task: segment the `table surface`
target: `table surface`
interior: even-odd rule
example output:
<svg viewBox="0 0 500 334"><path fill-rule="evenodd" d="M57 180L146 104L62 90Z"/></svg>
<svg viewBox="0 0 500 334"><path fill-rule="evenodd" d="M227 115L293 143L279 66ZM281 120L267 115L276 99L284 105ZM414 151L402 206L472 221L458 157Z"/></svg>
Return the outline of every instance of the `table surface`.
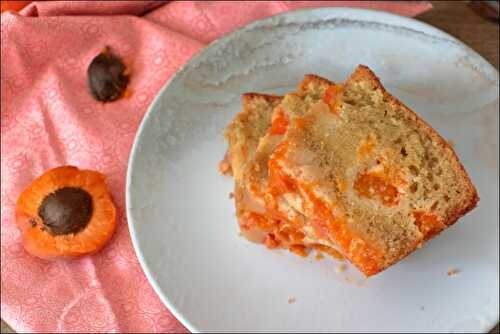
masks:
<svg viewBox="0 0 500 334"><path fill-rule="evenodd" d="M499 22L486 19L479 15L468 5L468 1L432 1L434 7L432 10L417 17L417 19L430 24L452 35L460 40L480 54L498 69L499 67ZM14 331L3 321L1 321L1 333L13 333ZM499 327L498 325L490 333L499 333Z"/></svg>

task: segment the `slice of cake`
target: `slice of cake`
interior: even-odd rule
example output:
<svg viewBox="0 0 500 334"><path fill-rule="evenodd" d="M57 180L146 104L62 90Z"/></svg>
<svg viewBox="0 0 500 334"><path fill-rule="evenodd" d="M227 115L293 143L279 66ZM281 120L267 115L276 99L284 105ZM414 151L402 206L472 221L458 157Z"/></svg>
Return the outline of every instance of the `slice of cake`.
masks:
<svg viewBox="0 0 500 334"><path fill-rule="evenodd" d="M296 92L290 93L285 96L279 105L275 107L270 127L267 132L260 140L254 158L247 163L241 179L242 190L237 192L237 201L244 212L241 216L244 223L240 224L243 234L253 241L265 243L269 248L287 248L293 252L303 256L307 255L308 251L313 248L332 254L338 257L338 253L333 250L328 243L318 239L312 234L302 229L306 220L297 203L301 199L292 193L283 194L283 196L274 196L269 192L268 177L268 162L271 154L283 139L290 122L303 116L312 106L325 97L334 85L332 82L315 75L306 75L298 87Z"/></svg>
<svg viewBox="0 0 500 334"><path fill-rule="evenodd" d="M243 106L242 110L231 122L226 128L224 134L225 138L228 143L228 150L224 158L219 167L220 171L224 174L232 173L235 181L234 193L236 213L243 234L249 239L253 241L261 241L264 237L260 230L251 231L244 227L249 225L264 226L267 220L261 216L256 208L252 207L249 201L244 194L244 186L242 186L242 175L248 162L253 160L256 152L259 141L267 132L271 125L271 119L274 109L281 101L283 97L256 93L245 93L242 97Z"/></svg>
<svg viewBox="0 0 500 334"><path fill-rule="evenodd" d="M331 86L324 97L312 105L304 115L290 120L284 135L268 161L268 188L264 193L277 201L286 197L306 219L295 227L305 235L312 235L321 243L335 248L368 276L375 274L400 260L476 206L479 196L452 148L439 134L413 112L388 93L371 70L360 65L344 84Z"/></svg>
<svg viewBox="0 0 500 334"><path fill-rule="evenodd" d="M280 103L283 97L256 93L246 93L242 95L243 108L225 129L224 136L228 144L228 150L222 163L221 172L225 173L231 170L236 181L240 180L244 167L248 161L252 160L257 148L259 141L266 133L271 124L271 119L274 108Z"/></svg>

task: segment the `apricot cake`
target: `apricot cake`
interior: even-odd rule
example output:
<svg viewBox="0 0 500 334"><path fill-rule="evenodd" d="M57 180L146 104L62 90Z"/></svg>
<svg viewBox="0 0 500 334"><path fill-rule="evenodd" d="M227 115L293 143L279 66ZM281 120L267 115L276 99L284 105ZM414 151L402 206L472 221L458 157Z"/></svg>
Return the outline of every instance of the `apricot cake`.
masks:
<svg viewBox="0 0 500 334"><path fill-rule="evenodd" d="M452 148L440 135L412 111L388 93L373 72L361 64L344 84L335 84L319 77L307 75L296 91L274 101L266 113L266 123L253 133L260 136L258 143L253 137L251 153L242 163L230 163L233 167L237 165L235 199L241 231L251 240L265 243L269 248L282 247L304 256L311 247L332 254L341 253L367 276L373 275L402 259L476 206L479 199L476 190ZM226 132L226 139L232 131L231 125Z"/></svg>
<svg viewBox="0 0 500 334"><path fill-rule="evenodd" d="M243 109L231 122L227 127L224 134L229 146L223 161L220 163L219 168L223 174L232 174L235 182L234 199L235 197L236 212L243 234L254 241L261 241L256 237L252 238L250 233L244 233L249 230L246 227L249 221L255 221L258 215L247 209L248 205L241 204L246 196L243 195L242 177L243 171L248 161L252 160L256 152L260 138L265 135L271 124L271 119L273 110L280 102L282 97L278 96L254 93L247 93L242 96L243 104ZM260 234L261 228L255 230L256 235Z"/></svg>
<svg viewBox="0 0 500 334"><path fill-rule="evenodd" d="M278 96L254 93L246 93L242 95L243 105L243 109L231 122L225 130L224 135L229 147L225 158L221 164L221 172L226 173L230 169L233 174L236 181L240 180L246 162L252 159L258 144L261 137L265 135L271 124L271 118L274 107L280 103L282 97Z"/></svg>
<svg viewBox="0 0 500 334"><path fill-rule="evenodd" d="M313 105L323 98L328 88L334 86L332 82L315 75L306 75L298 87L297 92L286 94L279 105L275 107L271 120L271 124L267 132L260 140L253 158L248 161L242 175L241 189L236 192L236 201L237 209L244 209L244 214L239 216L243 234L254 241L263 242L270 248L279 247L288 248L293 252L303 256L307 255L309 249L313 248L320 249L333 255L340 256L337 252L326 244L318 241L313 235L308 235L302 228L306 220L305 215L289 204L294 204L293 199L285 197L294 195L290 193L280 196L273 196L268 190L268 163L270 155L283 138L291 121L302 116Z"/></svg>

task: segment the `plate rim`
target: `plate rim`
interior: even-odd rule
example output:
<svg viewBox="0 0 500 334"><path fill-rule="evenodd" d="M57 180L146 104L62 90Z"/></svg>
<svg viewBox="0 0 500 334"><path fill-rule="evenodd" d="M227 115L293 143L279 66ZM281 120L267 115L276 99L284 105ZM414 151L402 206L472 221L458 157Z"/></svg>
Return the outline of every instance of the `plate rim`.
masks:
<svg viewBox="0 0 500 334"><path fill-rule="evenodd" d="M199 333L204 330L195 327L174 305L163 291L147 264L145 256L141 250L137 232L133 218L131 205L132 189L131 182L134 171L136 157L138 153L142 134L149 119L153 114L160 102L161 97L171 84L177 80L194 63L202 59L209 50L223 44L238 35L259 25L266 24L285 16L306 16L315 13L327 12L330 16L334 17L336 13L369 14L374 15L380 18L387 17L399 20L399 25L388 24L396 28L407 28L423 33L432 37L445 38L461 47L468 53L486 65L486 71L495 73L498 83L499 72L492 64L481 55L463 42L446 32L425 22L420 21L413 18L379 10L344 7L328 7L310 8L291 10L256 20L237 29L225 34L199 50L172 75L162 86L148 107L137 129L129 155L127 166L125 197L127 226L129 231L134 251L140 264L141 268L154 291L161 301L177 320L192 333ZM498 315L495 321L477 329L481 332L489 332L499 323L500 319ZM363 22L369 21L356 18L356 20ZM414 30L415 26L423 30Z"/></svg>

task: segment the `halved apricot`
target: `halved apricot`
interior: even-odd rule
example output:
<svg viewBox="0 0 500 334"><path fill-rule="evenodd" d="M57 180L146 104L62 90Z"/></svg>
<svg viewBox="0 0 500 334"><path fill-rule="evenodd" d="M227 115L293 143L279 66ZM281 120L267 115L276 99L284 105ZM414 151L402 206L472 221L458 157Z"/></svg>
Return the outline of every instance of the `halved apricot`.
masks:
<svg viewBox="0 0 500 334"><path fill-rule="evenodd" d="M23 1L18 0L14 1L2 1L0 2L1 6L1 12L8 11L6 10L11 10L15 12L18 12L25 7L31 3L33 1Z"/></svg>
<svg viewBox="0 0 500 334"><path fill-rule="evenodd" d="M98 172L87 170L81 170L72 166L64 166L49 170L32 182L19 196L16 206L16 224L22 233L24 247L32 255L46 259L72 257L94 253L102 248L112 236L116 225L116 210L111 198L104 175Z"/></svg>

